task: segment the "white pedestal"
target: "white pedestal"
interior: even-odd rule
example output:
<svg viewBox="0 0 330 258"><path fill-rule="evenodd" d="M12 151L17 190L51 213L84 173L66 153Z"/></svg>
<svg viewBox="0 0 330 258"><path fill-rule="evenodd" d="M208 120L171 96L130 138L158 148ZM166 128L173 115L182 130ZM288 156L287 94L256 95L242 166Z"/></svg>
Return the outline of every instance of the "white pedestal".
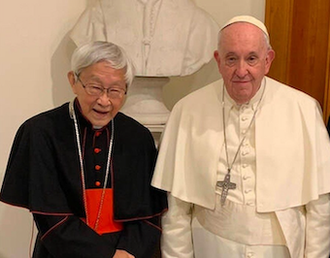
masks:
<svg viewBox="0 0 330 258"><path fill-rule="evenodd" d="M121 110L122 112L135 119L148 128L153 134L156 142L158 142L160 135L163 130L169 116L170 112L164 104L162 95L163 91L163 86L167 84L171 80L167 77L136 77L133 83L128 90L127 98L125 103Z"/></svg>

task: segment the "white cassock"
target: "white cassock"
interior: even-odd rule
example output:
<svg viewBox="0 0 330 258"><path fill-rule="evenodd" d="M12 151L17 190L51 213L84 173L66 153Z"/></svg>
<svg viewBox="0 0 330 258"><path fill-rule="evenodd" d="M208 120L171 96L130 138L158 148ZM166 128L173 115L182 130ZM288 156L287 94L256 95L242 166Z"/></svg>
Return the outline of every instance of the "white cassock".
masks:
<svg viewBox="0 0 330 258"><path fill-rule="evenodd" d="M79 46L87 42L100 40L112 42L124 48L135 65L138 76L182 76L191 74L200 69L202 65L210 61L216 48L217 40L217 35L219 28L217 24L206 12L199 8L190 0L97 0L94 5L86 9L74 27L70 35L74 42Z"/></svg>
<svg viewBox="0 0 330 258"><path fill-rule="evenodd" d="M218 81L194 92L178 102L173 109L164 132L152 183L156 187L169 192L169 210L163 220L163 238L162 242L163 258L176 257L184 258L193 257L239 257L236 252L248 257L328 258L330 250L330 203L329 199L330 185L330 141L323 121L318 103L308 95L265 77L265 91L254 123L247 138L249 142L243 145L239 160L233 169L231 181L237 182L237 190L230 190L224 207L219 206L219 195L221 191L216 186L216 182L222 179L226 173L223 148L224 142L222 115L222 103L223 81ZM244 129L245 110L242 116L238 115L236 120L237 128L227 129L228 147L236 145L240 141L234 138ZM225 107L226 125L234 125L230 121L229 107ZM229 151L231 161L238 146ZM191 225L192 217L194 225L193 232ZM208 249L213 249L213 255L209 253ZM244 155L245 147L250 149ZM245 180L250 176L252 180ZM207 243L214 243L213 247Z"/></svg>

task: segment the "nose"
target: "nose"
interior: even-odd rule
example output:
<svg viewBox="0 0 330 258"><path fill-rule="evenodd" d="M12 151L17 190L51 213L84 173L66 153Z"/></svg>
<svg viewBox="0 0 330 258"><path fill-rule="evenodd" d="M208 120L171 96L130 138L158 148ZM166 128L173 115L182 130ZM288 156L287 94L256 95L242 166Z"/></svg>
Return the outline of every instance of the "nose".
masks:
<svg viewBox="0 0 330 258"><path fill-rule="evenodd" d="M241 61L237 63L237 67L235 72L238 77L240 78L244 78L248 73L248 64L243 60L241 60Z"/></svg>
<svg viewBox="0 0 330 258"><path fill-rule="evenodd" d="M103 91L102 95L97 99L97 103L103 106L107 106L112 104L111 101L112 100L108 97L107 92L108 91Z"/></svg>

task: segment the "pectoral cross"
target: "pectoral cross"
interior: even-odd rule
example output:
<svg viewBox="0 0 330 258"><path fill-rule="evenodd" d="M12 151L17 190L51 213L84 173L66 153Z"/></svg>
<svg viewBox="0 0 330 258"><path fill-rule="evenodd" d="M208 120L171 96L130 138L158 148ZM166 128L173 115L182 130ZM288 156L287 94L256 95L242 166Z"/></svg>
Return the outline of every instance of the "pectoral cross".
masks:
<svg viewBox="0 0 330 258"><path fill-rule="evenodd" d="M228 190L232 189L236 189L236 184L231 182L230 181L230 169L228 169L228 173L226 174L224 179L223 181L219 181L217 182L217 186L222 188L221 197L221 205L224 205L226 200L226 198L228 194Z"/></svg>

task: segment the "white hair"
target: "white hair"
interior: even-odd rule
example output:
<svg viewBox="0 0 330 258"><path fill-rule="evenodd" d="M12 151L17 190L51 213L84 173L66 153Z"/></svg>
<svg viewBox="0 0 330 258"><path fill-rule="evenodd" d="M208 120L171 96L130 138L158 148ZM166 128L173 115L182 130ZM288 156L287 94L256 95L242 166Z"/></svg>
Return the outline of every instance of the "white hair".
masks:
<svg viewBox="0 0 330 258"><path fill-rule="evenodd" d="M122 48L110 42L98 41L88 43L77 48L74 52L71 59L71 70L74 72L75 76L79 76L82 71L86 68L96 63L102 62L104 61L109 63L113 69L125 69L125 79L127 87L131 86L134 76L134 69L133 65L131 61Z"/></svg>

